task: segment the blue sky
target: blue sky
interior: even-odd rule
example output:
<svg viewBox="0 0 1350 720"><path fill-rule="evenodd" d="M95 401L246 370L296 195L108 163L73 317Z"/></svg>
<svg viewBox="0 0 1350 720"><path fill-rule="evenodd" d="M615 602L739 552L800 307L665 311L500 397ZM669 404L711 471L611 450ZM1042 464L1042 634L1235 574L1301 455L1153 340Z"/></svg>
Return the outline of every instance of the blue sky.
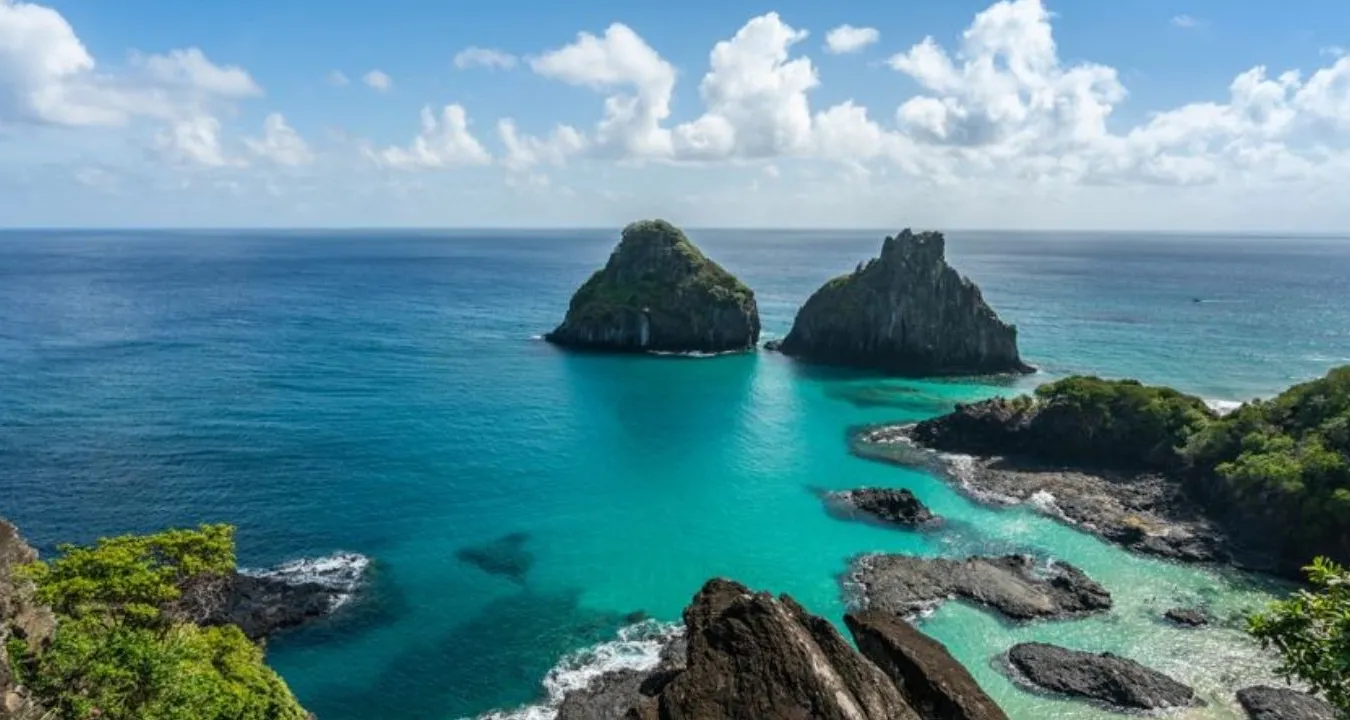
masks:
<svg viewBox="0 0 1350 720"><path fill-rule="evenodd" d="M1107 3L1060 0L849 2L546 3L522 0L476 3L399 0L377 3L290 1L0 0L0 224L53 226L610 226L649 214L692 224L734 226L1075 228L1350 231L1350 209L1334 190L1350 172L1350 3L1328 1L1275 3L1159 0Z"/></svg>

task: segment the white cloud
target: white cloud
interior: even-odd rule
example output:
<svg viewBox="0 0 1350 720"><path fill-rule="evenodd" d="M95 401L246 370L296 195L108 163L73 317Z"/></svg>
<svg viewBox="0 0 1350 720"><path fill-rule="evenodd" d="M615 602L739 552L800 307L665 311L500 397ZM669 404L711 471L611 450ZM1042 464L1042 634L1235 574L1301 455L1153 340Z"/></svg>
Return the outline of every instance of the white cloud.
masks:
<svg viewBox="0 0 1350 720"><path fill-rule="evenodd" d="M881 36L877 29L870 27L856 27L846 24L836 27L828 32L825 39L825 51L832 54L847 54L859 52L867 46L877 43Z"/></svg>
<svg viewBox="0 0 1350 720"><path fill-rule="evenodd" d="M584 151L587 143L583 134L571 126L561 125L555 128L551 136L544 138L519 135L513 119L507 118L499 121L497 127L499 138L506 150L506 154L502 160L503 165L510 170L516 171L530 168L538 164L564 165L567 159Z"/></svg>
<svg viewBox="0 0 1350 720"><path fill-rule="evenodd" d="M439 121L430 107L424 107L421 113L422 131L407 148L391 147L373 154L374 159L387 166L402 168L442 168L452 166L489 164L492 159L490 154L469 130L466 110L458 104L445 105Z"/></svg>
<svg viewBox="0 0 1350 720"><path fill-rule="evenodd" d="M1339 58L1347 55L1347 51L1345 47L1333 45L1321 48L1320 47L1319 54L1326 57Z"/></svg>
<svg viewBox="0 0 1350 720"><path fill-rule="evenodd" d="M338 70L331 70L326 79L326 80L329 85L335 87L345 87L350 84L349 78L342 72Z"/></svg>
<svg viewBox="0 0 1350 720"><path fill-rule="evenodd" d="M387 92L393 87L393 81L389 75L377 69L374 69L367 72L362 79L367 86L379 92Z"/></svg>
<svg viewBox="0 0 1350 720"><path fill-rule="evenodd" d="M528 60L531 68L538 75L601 91L617 91L607 97L604 104L604 116L597 127L592 145L593 152L612 156L661 157L670 155L671 140L669 131L659 126L670 114L670 102L676 78L675 69L629 27L616 23L607 28L603 37L582 31L573 43Z"/></svg>
<svg viewBox="0 0 1350 720"><path fill-rule="evenodd" d="M245 145L253 155L276 164L289 167L296 167L309 164L314 161L314 154L304 139L292 128L287 123L282 114L272 113L266 117L264 124L264 135L260 138L244 138Z"/></svg>
<svg viewBox="0 0 1350 720"><path fill-rule="evenodd" d="M518 60L514 55L495 49L471 46L457 53L453 61L456 67L462 69L481 67L492 69L511 69L517 65Z"/></svg>
<svg viewBox="0 0 1350 720"><path fill-rule="evenodd" d="M236 66L219 66L212 63L197 47L183 50L174 50L164 55L134 56L133 63L142 66L159 87L179 87L190 91L204 93L224 98L241 99L262 95L262 90L245 70Z"/></svg>
<svg viewBox="0 0 1350 720"><path fill-rule="evenodd" d="M239 160L228 157L223 149L220 136L221 124L219 120L210 116L196 116L175 121L157 135L156 142L158 149L167 157L173 161L190 165L200 165L210 167L219 167L242 164Z"/></svg>
<svg viewBox="0 0 1350 720"><path fill-rule="evenodd" d="M1172 26L1184 29L1193 29L1201 27L1203 22L1197 18L1187 14L1180 14L1171 18L1170 22Z"/></svg>

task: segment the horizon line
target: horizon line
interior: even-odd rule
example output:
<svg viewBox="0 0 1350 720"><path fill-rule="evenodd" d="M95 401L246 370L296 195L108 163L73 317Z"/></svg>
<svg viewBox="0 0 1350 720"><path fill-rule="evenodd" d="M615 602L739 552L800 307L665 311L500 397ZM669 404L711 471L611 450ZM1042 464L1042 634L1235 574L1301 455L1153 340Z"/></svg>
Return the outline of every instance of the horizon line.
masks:
<svg viewBox="0 0 1350 720"><path fill-rule="evenodd" d="M114 226L0 226L0 233L35 232L82 233L99 232L214 233L306 232L472 233L543 232L554 231L611 233L620 231L623 226L603 225L511 226L425 226L371 225L319 226L280 225L212 226L135 225ZM1170 229L1066 228L1050 229L1010 227L1006 228L975 227L942 229L941 233L1017 233L1127 235L1131 234L1248 237L1291 237L1350 238L1350 228L1342 230L1283 230L1261 229L1232 230L1220 229ZM899 228L806 226L786 227L754 226L681 225L681 229L690 231L803 233L808 232L879 233L888 235L908 229L918 230L917 226L903 226Z"/></svg>

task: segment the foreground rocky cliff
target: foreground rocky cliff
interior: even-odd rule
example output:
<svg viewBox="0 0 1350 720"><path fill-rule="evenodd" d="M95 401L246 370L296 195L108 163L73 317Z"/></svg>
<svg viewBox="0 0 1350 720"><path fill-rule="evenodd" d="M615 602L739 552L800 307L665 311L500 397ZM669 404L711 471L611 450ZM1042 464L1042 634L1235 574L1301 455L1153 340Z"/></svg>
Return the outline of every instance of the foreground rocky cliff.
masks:
<svg viewBox="0 0 1350 720"><path fill-rule="evenodd" d="M55 619L50 609L36 602L32 584L14 576L13 569L38 559L36 551L24 542L17 529L5 520L0 519L0 648L7 648L12 638L33 645L41 645L49 642L55 631ZM20 682L8 652L0 652L0 720L27 720L47 717L47 711L37 704Z"/></svg>
<svg viewBox="0 0 1350 720"><path fill-rule="evenodd" d="M585 349L622 352L726 352L753 348L759 339L760 321L753 291L706 256L677 228L662 219L632 223L623 230L620 242L604 268L596 272L573 296L564 321L544 338L559 345Z"/></svg>
<svg viewBox="0 0 1350 720"><path fill-rule="evenodd" d="M570 720L629 718L648 720L760 720L768 718L834 720L1007 720L1005 715L943 646L892 615L873 612L850 614L845 620L860 649L853 649L828 621L807 612L790 597L756 593L731 580L714 579L705 584L684 612L685 632L683 657L666 658L658 668L643 674L627 670L606 675L565 699L559 716Z"/></svg>
<svg viewBox="0 0 1350 720"><path fill-rule="evenodd" d="M859 267L854 273L833 279L814 293L800 310L788 335L775 347L783 353L809 361L875 369L902 375L961 375L1032 371L1019 355L1016 328L1001 321L985 301L978 287L945 262L945 238L938 232L914 233L907 229L895 237L885 238L880 256Z"/></svg>

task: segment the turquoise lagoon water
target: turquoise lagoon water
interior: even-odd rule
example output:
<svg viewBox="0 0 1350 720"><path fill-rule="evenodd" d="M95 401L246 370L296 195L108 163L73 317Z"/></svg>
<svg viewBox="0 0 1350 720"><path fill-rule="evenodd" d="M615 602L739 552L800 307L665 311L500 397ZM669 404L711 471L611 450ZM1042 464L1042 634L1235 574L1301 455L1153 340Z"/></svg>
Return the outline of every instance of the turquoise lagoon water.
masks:
<svg viewBox="0 0 1350 720"><path fill-rule="evenodd" d="M948 256L1020 330L1025 355L1044 372L1019 383L904 381L803 366L766 352L702 359L598 356L563 353L536 339L559 320L571 290L605 259L616 238L610 230L518 233L313 232L249 233L13 232L0 234L0 509L45 551L62 541L208 521L238 524L241 561L250 567L348 549L376 559L369 596L323 624L274 639L269 656L305 704L326 720L456 718L538 702L544 677L566 654L613 638L635 610L671 622L704 580L716 574L792 596L836 622L844 610L838 579L853 555L877 551L953 556L1022 550L1077 563L1112 591L1118 607L1095 619L1011 626L973 607L948 603L922 625L949 646L1014 718L1108 718L1100 709L1022 692L1001 676L995 658L1013 643L1033 638L1131 656L1196 685L1211 705L1193 717L1233 718L1232 690L1270 678L1270 660L1241 635L1239 615L1271 597L1260 579L1136 557L1024 508L995 508L972 503L939 478L850 456L845 439L851 426L932 416L961 400L1020 390L1075 371L1135 376L1229 402L1267 394L1350 361L1350 315L1344 304L1350 242L1336 239L997 233L950 233ZM881 233L704 231L694 239L756 290L769 337L787 331L794 310L819 283L877 252ZM907 486L950 521L940 533L916 534L839 521L824 513L812 488ZM524 532L512 573L490 574L459 559L457 552ZM1203 604L1222 620L1215 628L1187 632L1159 622L1161 611L1179 604Z"/></svg>

